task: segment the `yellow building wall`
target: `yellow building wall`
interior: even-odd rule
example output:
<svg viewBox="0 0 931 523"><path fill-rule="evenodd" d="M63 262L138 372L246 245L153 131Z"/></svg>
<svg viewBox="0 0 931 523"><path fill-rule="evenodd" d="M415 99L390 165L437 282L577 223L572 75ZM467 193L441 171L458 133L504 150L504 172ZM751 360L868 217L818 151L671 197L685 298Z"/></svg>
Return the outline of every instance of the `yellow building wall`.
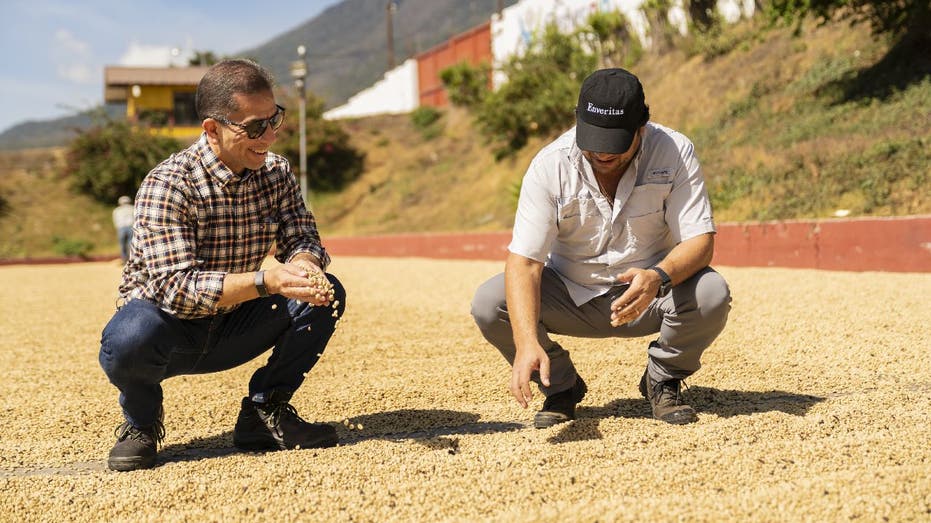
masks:
<svg viewBox="0 0 931 523"><path fill-rule="evenodd" d="M172 113L174 109L174 92L187 92L192 93L196 91L196 87L172 86L140 86L136 97L130 88L130 95L127 101L127 118L133 122L140 113L147 110L158 110ZM164 126L160 127L152 126L149 131L154 134L181 139L194 138L200 135L202 128L198 126Z"/></svg>

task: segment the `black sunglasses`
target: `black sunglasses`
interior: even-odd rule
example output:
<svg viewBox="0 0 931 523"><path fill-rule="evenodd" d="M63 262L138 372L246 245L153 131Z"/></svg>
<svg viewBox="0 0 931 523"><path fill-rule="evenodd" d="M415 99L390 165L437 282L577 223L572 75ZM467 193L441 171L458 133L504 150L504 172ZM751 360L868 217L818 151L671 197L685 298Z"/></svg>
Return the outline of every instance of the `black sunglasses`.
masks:
<svg viewBox="0 0 931 523"><path fill-rule="evenodd" d="M224 124L242 129L246 134L249 139L256 139L263 135L270 124L273 130L278 130L284 121L285 108L276 104L276 111L270 118L259 119L253 120L243 124L234 122L222 117L214 117L212 118Z"/></svg>

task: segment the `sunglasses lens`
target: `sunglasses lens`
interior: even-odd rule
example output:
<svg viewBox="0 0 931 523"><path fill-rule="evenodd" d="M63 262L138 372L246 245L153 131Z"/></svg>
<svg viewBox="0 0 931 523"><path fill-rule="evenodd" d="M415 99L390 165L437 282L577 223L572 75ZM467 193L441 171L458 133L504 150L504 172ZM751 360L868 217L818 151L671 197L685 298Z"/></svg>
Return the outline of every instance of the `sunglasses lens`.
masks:
<svg viewBox="0 0 931 523"><path fill-rule="evenodd" d="M242 128L246 131L247 136L251 139L255 139L263 135L265 131L269 121L265 119L251 121Z"/></svg>
<svg viewBox="0 0 931 523"><path fill-rule="evenodd" d="M278 111L269 119L271 126L276 130L282 125L285 113L284 109L278 105Z"/></svg>

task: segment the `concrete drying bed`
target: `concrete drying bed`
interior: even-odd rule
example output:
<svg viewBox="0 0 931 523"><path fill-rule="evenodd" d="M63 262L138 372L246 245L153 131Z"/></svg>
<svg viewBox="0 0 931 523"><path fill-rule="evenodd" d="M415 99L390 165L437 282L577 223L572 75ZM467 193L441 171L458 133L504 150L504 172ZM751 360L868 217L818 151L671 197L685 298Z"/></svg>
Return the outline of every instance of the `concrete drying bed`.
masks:
<svg viewBox="0 0 931 523"><path fill-rule="evenodd" d="M104 462L118 421L117 393L97 365L99 332L111 314L120 267L113 263L0 267L0 367L4 368L0 388L0 521L206 521L377 521L494 520L507 521L678 520L701 521L931 520L931 311L931 274L840 273L808 270L719 268L733 287L734 304L727 330L704 357L705 367L689 381L691 402L700 412L700 422L686 427L669 426L652 420L636 388L645 360L646 340L562 340L591 388L574 423L543 430L528 428L541 397L525 412L507 395L508 368L473 328L468 307L474 287L502 268L502 263L413 259L339 258L331 267L348 288L348 310L330 347L293 402L306 419L335 423L345 444L332 449L256 454L238 453L232 446L231 431L248 378L260 361L220 374L175 378L164 383L167 437L155 470L118 474L106 470Z"/></svg>

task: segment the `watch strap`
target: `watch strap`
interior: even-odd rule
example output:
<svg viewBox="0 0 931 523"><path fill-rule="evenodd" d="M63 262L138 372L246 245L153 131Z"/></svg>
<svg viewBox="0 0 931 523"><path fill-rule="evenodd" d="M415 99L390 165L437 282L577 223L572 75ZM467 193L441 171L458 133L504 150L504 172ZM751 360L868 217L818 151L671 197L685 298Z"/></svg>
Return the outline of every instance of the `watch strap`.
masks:
<svg viewBox="0 0 931 523"><path fill-rule="evenodd" d="M267 297L271 294L269 294L265 285L264 276L265 272L264 270L256 271L254 283L260 297Z"/></svg>
<svg viewBox="0 0 931 523"><path fill-rule="evenodd" d="M657 266L654 266L649 268L656 272L660 276L661 280L661 284L658 291L658 296L665 296L668 292L671 287L671 277L662 269Z"/></svg>

